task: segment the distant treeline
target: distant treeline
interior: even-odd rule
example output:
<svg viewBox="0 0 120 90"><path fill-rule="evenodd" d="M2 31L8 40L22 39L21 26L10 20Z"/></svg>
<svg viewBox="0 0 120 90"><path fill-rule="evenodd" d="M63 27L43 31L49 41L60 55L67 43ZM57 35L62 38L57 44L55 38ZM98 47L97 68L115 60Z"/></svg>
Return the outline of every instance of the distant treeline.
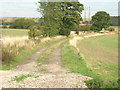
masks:
<svg viewBox="0 0 120 90"><path fill-rule="evenodd" d="M3 22L1 23L0 24L0 25L9 25L11 29L12 28L20 28L20 29L25 27L21 27L19 26L21 23L22 23L25 24L27 23L27 19L28 21L29 22L33 24L34 23L32 22L36 23L41 19L35 18L19 18L15 17L17 18L13 17L15 18L11 17L7 18L8 17L1 19L0 18L0 22ZM111 16L111 24L109 25L114 26L118 26L118 20L119 22L118 17L119 16ZM17 19L18 23L20 23L18 26L17 24L17 26L18 27L14 26L16 22ZM90 22L88 21L84 22L82 22L87 24ZM32 20L33 22L30 21ZM5 27L7 26L3 26ZM120 20L120 17L119 18ZM18 20L19 20L19 21L18 22ZM26 30L26 27L25 28Z"/></svg>
<svg viewBox="0 0 120 90"><path fill-rule="evenodd" d="M111 26L118 26L118 20L120 17L116 16L111 16Z"/></svg>
<svg viewBox="0 0 120 90"><path fill-rule="evenodd" d="M14 18L12 17L10 18L11 17L7 18L0 19L1 24L3 28L9 28L22 29L29 29L30 26L35 25L38 23L39 19L37 18ZM11 20L12 19L14 20Z"/></svg>

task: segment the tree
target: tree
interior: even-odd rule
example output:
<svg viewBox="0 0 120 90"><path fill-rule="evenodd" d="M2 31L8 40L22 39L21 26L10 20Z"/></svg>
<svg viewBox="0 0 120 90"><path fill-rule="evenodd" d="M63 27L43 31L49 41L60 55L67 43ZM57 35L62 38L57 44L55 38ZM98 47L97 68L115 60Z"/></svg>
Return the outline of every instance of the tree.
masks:
<svg viewBox="0 0 120 90"><path fill-rule="evenodd" d="M90 28L94 31L99 31L103 29L104 28L105 29L109 27L111 22L110 20L110 16L107 12L103 11L101 11L97 12L93 17L92 15L92 28Z"/></svg>
<svg viewBox="0 0 120 90"><path fill-rule="evenodd" d="M52 36L60 34L60 35L64 35L69 36L70 32L75 26L79 25L80 21L82 20L81 15L80 15L83 9L83 5L81 4L77 1L78 2L39 2L40 6L39 7L39 11L41 12L44 19L42 24L43 26L43 30L45 31L43 31L46 36Z"/></svg>
<svg viewBox="0 0 120 90"><path fill-rule="evenodd" d="M63 2L61 3L62 11L63 15L61 19L62 23L61 27L60 34L68 36L69 35L71 30L72 30L77 26L79 25L80 21L82 21L81 13L83 9L83 4L81 4L77 1L78 2Z"/></svg>
<svg viewBox="0 0 120 90"><path fill-rule="evenodd" d="M43 20L42 18L42 23L40 22L42 26L43 34L45 36L54 36L59 34L59 15L60 17L59 8L59 3L57 2L39 2L40 5L38 11L39 9L39 13L40 11L42 15Z"/></svg>

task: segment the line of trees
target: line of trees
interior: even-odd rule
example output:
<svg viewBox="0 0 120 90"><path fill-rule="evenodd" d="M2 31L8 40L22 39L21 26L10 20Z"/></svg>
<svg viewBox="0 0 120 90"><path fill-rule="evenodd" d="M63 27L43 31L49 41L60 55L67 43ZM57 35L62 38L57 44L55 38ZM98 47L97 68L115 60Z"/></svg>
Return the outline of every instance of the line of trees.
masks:
<svg viewBox="0 0 120 90"><path fill-rule="evenodd" d="M30 38L34 38L43 35L41 36L45 37L49 36L50 37L58 35L64 35L68 36L70 35L70 31L74 30L77 31L94 31L98 32L102 30L103 28L106 29L110 26L111 22L111 20L110 16L107 12L103 11L100 11L96 13L96 14L92 16L92 20L91 21L92 25L81 26L79 25L82 21L82 19L81 14L84 9L83 3L82 5L78 0L75 1L77 2L71 2L71 0L67 0L70 2L38 2L39 7L38 10L39 13L43 15L42 16L39 21L40 22L35 22L33 19L21 18L14 20L10 26L10 28L23 29L30 29L29 34ZM111 27L110 30L112 30Z"/></svg>
<svg viewBox="0 0 120 90"><path fill-rule="evenodd" d="M118 26L118 23L119 19L118 21L119 17L120 16L111 16L111 26Z"/></svg>
<svg viewBox="0 0 120 90"><path fill-rule="evenodd" d="M5 21L4 19L2 19L0 20L1 22L2 28L8 28L21 29L30 29L28 28L34 25L37 25L38 24L38 20L35 18L17 18L15 17L10 19L15 19L13 20L9 20L9 17L7 21L6 19L8 18L6 17Z"/></svg>

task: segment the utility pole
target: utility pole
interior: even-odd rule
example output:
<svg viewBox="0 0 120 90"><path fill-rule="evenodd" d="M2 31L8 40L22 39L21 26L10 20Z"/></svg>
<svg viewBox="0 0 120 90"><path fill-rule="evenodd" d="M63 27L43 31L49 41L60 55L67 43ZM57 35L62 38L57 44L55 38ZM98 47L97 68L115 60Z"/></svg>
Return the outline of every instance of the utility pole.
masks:
<svg viewBox="0 0 120 90"><path fill-rule="evenodd" d="M88 10L89 10L88 14L89 22L90 25L90 11L91 13L90 6Z"/></svg>
<svg viewBox="0 0 120 90"><path fill-rule="evenodd" d="M84 7L84 21L86 21L86 7Z"/></svg>
<svg viewBox="0 0 120 90"><path fill-rule="evenodd" d="M84 10L84 21L88 21L89 23L90 25L90 20L89 20L91 17L90 18L91 11L90 7L86 7L85 5ZM88 18L88 20L86 19Z"/></svg>

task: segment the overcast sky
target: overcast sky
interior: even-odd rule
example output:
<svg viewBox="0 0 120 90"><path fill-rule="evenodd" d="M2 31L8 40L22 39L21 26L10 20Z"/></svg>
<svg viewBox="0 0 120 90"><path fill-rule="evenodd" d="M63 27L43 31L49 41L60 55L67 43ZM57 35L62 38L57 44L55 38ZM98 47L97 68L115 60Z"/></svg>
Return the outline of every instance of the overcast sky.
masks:
<svg viewBox="0 0 120 90"><path fill-rule="evenodd" d="M37 10L38 7L36 3L41 0L0 0L0 17L39 17L41 16L39 12ZM90 11L91 16L95 14L98 11L104 11L108 12L111 16L117 16L118 14L118 1L120 0L78 0L83 4L85 4L83 5L87 7L86 8L90 7L90 9L91 13ZM84 11L82 15L84 18Z"/></svg>

